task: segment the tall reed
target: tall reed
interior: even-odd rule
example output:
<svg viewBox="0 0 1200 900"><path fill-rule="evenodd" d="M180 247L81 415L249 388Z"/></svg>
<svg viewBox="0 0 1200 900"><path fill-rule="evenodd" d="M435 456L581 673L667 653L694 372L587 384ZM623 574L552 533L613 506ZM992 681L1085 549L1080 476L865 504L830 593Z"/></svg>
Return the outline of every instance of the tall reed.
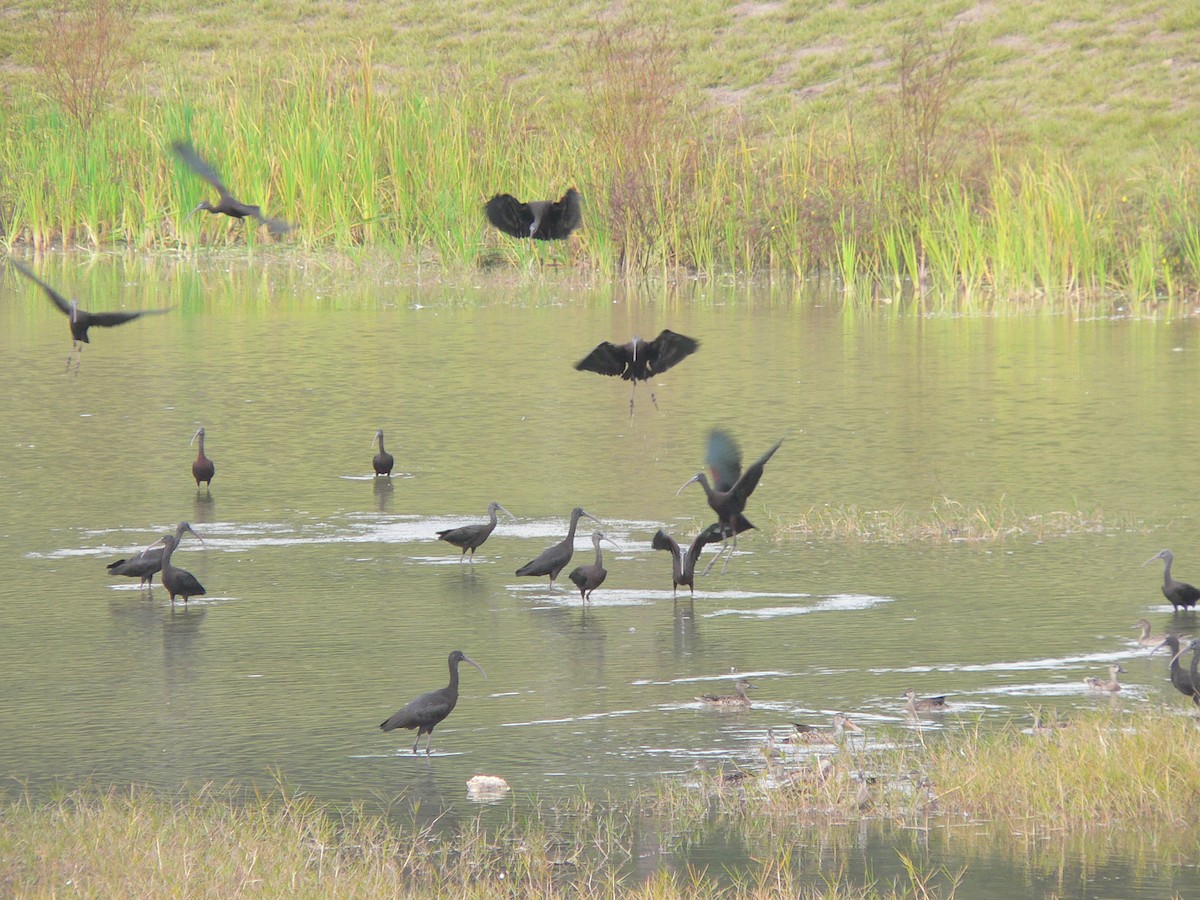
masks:
<svg viewBox="0 0 1200 900"><path fill-rule="evenodd" d="M1095 184L1064 161L1048 156L1012 164L997 151L984 178L945 178L918 193L898 190L898 163L851 128L841 137L810 128L758 131L684 103L643 109L644 98L605 93L606 111L594 121L518 104L485 69L435 77L386 92L376 89L372 46L367 42L348 58L328 55L278 61L235 58L201 85L179 78L154 91L133 86L118 105L99 110L85 133L43 98L18 94L0 107L0 225L4 242L97 246L112 243L147 248L266 241L254 228L221 217L185 215L211 189L170 157L171 140L190 139L239 197L298 225L287 246L322 247L383 246L452 267L499 260L518 265L547 258L604 270L647 271L837 273L852 296L900 295L905 284L951 292L960 303L988 304L1014 297L1058 302L1120 290L1136 301L1191 298L1200 288L1200 157L1190 152L1125 184ZM523 248L485 226L481 206L497 190L533 198L555 197L575 185L584 197L585 224L567 248ZM610 64L652 80L659 71L624 57Z"/></svg>

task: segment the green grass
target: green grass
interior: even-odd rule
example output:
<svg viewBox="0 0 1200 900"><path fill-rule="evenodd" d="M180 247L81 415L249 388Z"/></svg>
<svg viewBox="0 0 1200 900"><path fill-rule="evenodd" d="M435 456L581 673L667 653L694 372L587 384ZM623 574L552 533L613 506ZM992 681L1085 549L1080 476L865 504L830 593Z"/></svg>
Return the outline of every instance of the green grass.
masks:
<svg viewBox="0 0 1200 900"><path fill-rule="evenodd" d="M543 258L600 271L837 273L854 305L902 295L955 305L1121 298L1127 305L1193 296L1200 285L1200 169L1191 126L1200 110L1200 66L1192 54L1194 12L1180 0L1135 3L1096 12L1088 3L927 4L902 0L809 7L777 2L630 4L622 18L596 2L559 9L531 3L461 4L429 17L413 4L317 2L227 4L197 10L172 0L145 3L128 36L131 58L85 131L36 69L47 40L43 4L20 2L9 8L0 42L6 86L0 96L0 240L35 244L158 248L265 241L244 227L201 215L181 221L206 189L166 153L171 140L187 136L210 158L239 196L299 225L287 244L304 248L375 246L446 266L528 265ZM569 247L524 248L485 229L479 207L497 189L531 197L556 196L573 183L585 196L585 226Z"/></svg>
<svg viewBox="0 0 1200 900"><path fill-rule="evenodd" d="M556 802L517 803L488 821L471 814L431 822L352 809L340 813L277 788L261 796L207 789L172 797L141 789L101 791L83 787L39 804L21 798L0 807L0 883L14 896L89 895L209 895L397 896L768 897L772 896L893 897L952 896L963 875L908 857L903 841L896 844L902 875L889 881L856 882L845 874L847 861L862 851L854 841L843 847L844 825L898 826L903 834L935 834L968 859L978 839L1032 865L1076 856L1083 868L1111 849L1142 866L1187 863L1200 836L1194 813L1200 794L1200 750L1194 719L1159 709L1135 714L1081 713L1046 737L1023 734L1019 723L997 730L957 729L935 736L902 732L869 735L871 742L811 755L776 746L731 779L731 769L658 782L630 798L598 800L581 795ZM754 851L733 869L719 874L680 863L713 832ZM644 853L652 846L661 862L646 869ZM990 824L965 830L964 822Z"/></svg>
<svg viewBox="0 0 1200 900"><path fill-rule="evenodd" d="M779 540L839 539L853 541L891 543L959 541L976 542L997 542L1020 537L1046 538L1136 528L1136 522L1107 515L1100 510L1057 510L1046 513L1022 513L1003 497L992 503L966 504L944 497L932 501L928 508L916 509L901 507L889 510L866 510L854 505L813 507L802 513L778 518L774 536Z"/></svg>

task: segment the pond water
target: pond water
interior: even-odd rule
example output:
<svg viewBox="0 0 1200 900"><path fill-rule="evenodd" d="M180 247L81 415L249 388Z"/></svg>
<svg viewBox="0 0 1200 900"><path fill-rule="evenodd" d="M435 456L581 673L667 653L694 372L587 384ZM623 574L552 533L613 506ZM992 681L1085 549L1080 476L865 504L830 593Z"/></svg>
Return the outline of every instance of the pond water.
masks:
<svg viewBox="0 0 1200 900"><path fill-rule="evenodd" d="M83 779L162 786L269 783L278 771L290 787L334 803L418 798L427 810L465 807L464 780L480 771L504 776L522 798L585 788L622 791L655 775L685 775L698 763L759 760L767 729L849 710L865 728L904 723L902 691L950 694L954 722L1027 720L1035 706L1064 712L1108 703L1081 680L1121 662L1124 709L1162 701L1187 711L1166 680L1166 660L1135 647L1133 622L1146 616L1156 630L1198 627L1193 614L1174 615L1160 592L1161 564L1141 564L1164 546L1175 550L1178 577L1200 580L1200 546L1191 515L1200 503L1200 457L1192 441L1200 403L1200 323L1195 318L845 314L836 298L786 285L676 284L634 288L552 274L446 277L328 260L298 264L274 258L142 259L67 256L38 262L40 274L90 310L175 305L175 313L92 332L77 378L63 372L70 343L66 319L8 266L0 274L0 597L7 720L0 771L36 795ZM784 530L812 508L925 509L941 499L1038 515L1081 510L1101 521L1094 532L980 542L790 540ZM669 556L649 547L657 527L685 539L714 519L698 486L675 491L702 467L707 432L717 425L735 434L749 462L785 435L746 511L759 528L743 535L728 571L699 578L695 597L672 598ZM654 381L658 410L643 385L631 419L628 383L572 369L597 341L654 335L665 326L700 339L701 351ZM576 504L604 522L608 578L585 609L569 582L515 577L515 569L561 538ZM107 574L105 564L147 544L184 519L205 539L186 538L174 558L209 589L186 607ZM377 724L418 693L445 685L447 653L461 648L488 671L464 667L459 708L433 733L433 758L411 756L412 732L381 734ZM470 564L434 533L483 518L492 499L512 511ZM753 708L731 714L700 708L696 694L731 690L731 668L753 680ZM216 472L209 497L191 481L189 438L202 425ZM371 477L372 437L382 427L397 464L390 486ZM1172 879L1142 872L1124 887L1152 896ZM584 519L572 565L592 560Z"/></svg>

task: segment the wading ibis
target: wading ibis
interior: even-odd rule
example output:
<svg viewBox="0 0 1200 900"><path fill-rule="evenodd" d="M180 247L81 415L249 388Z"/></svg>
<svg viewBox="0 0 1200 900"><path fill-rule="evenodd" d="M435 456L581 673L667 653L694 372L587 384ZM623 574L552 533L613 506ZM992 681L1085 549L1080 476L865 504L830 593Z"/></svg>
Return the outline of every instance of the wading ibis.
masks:
<svg viewBox="0 0 1200 900"><path fill-rule="evenodd" d="M586 517L600 524L599 520L587 513L582 509L577 507L572 510L568 534L564 540L546 550L533 560L516 570L515 574L519 576L539 576L548 575L552 587L557 576L569 562L573 554L573 542L579 517Z"/></svg>
<svg viewBox="0 0 1200 900"><path fill-rule="evenodd" d="M673 570L673 595L679 586L687 586L694 596L694 568L705 545L723 540L724 530L720 523L714 523L702 531L693 540L685 554L676 540L661 529L657 530L652 539L651 545L654 550L668 551L672 554Z"/></svg>
<svg viewBox="0 0 1200 900"><path fill-rule="evenodd" d="M1200 599L1200 590L1189 583L1177 581L1172 577L1171 570L1174 557L1170 550L1162 550L1144 563L1142 567L1158 559L1164 560L1164 579L1162 587L1163 594L1172 604L1177 613L1180 608L1187 609L1194 608Z"/></svg>
<svg viewBox="0 0 1200 900"><path fill-rule="evenodd" d="M595 550L596 556L593 564L579 566L570 572L568 578L579 588L581 595L581 600L585 602L590 600L591 593L605 581L608 572L603 566L601 542L607 540L615 546L616 544L599 531L595 531L592 536L592 540Z"/></svg>
<svg viewBox="0 0 1200 900"><path fill-rule="evenodd" d="M372 446L378 444L379 450L374 456L372 462L376 479L381 475L385 476L390 480L391 472L394 465L394 456L384 449L384 433L382 429L378 429L372 441Z"/></svg>
<svg viewBox="0 0 1200 900"><path fill-rule="evenodd" d="M421 735L427 735L426 756L430 755L430 745L433 730L455 709L458 698L459 674L458 669L460 662L465 662L477 668L487 677L482 667L468 657L460 650L454 650L448 656L450 680L446 687L423 694L410 702L379 725L382 731L389 732L398 728L418 730L412 751L416 755Z"/></svg>
<svg viewBox="0 0 1200 900"><path fill-rule="evenodd" d="M203 596L207 591L190 572L171 565L171 556L185 531L195 534L187 522L180 522L174 535L164 539L164 547L161 568L161 583L168 592L173 606L177 596L181 596L185 605L191 596Z"/></svg>
<svg viewBox="0 0 1200 900"><path fill-rule="evenodd" d="M460 548L462 552L460 562L470 550L472 562L476 549L485 542L496 527L498 522L497 511L502 511L515 521L516 517L496 502L491 502L488 506L489 522L462 526L437 532L438 538Z"/></svg>
<svg viewBox="0 0 1200 900"><path fill-rule="evenodd" d="M202 426L195 433L189 443L189 447L198 440L198 454L192 465L191 470L196 483L198 492L202 482L205 483L206 491L211 491L211 481L215 473L215 463L205 455L205 430Z"/></svg>

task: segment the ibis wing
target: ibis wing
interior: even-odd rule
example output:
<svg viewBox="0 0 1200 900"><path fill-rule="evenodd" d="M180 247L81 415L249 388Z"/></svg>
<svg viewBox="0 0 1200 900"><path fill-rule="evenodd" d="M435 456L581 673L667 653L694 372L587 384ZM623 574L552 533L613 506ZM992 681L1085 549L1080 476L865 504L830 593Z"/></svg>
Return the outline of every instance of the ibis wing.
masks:
<svg viewBox="0 0 1200 900"><path fill-rule="evenodd" d="M504 233L517 237L525 238L529 237L529 230L535 218L528 205L505 193L493 196L485 206L485 212L490 223Z"/></svg>
<svg viewBox="0 0 1200 900"><path fill-rule="evenodd" d="M677 541L661 529L658 529L652 539L652 548L656 550L670 551L677 558L680 554L680 549Z"/></svg>
<svg viewBox="0 0 1200 900"><path fill-rule="evenodd" d="M8 262L21 273L41 287L55 304L64 314L71 315L71 306L70 301L41 279L25 266L10 257Z"/></svg>
<svg viewBox="0 0 1200 900"><path fill-rule="evenodd" d="M741 452L737 444L729 434L721 430L714 429L710 434L706 455L706 463L710 468L713 478L715 489L720 492L730 491L741 476Z"/></svg>
<svg viewBox="0 0 1200 900"><path fill-rule="evenodd" d="M699 348L699 342L692 338L664 329L647 347L649 354L650 368L657 373L663 372L674 366L693 353Z"/></svg>
<svg viewBox="0 0 1200 900"><path fill-rule="evenodd" d="M782 437L777 443L745 471L735 484L732 490L744 500L753 492L762 476L765 465L782 444Z"/></svg>
<svg viewBox="0 0 1200 900"><path fill-rule="evenodd" d="M152 315L165 313L171 311L171 307L160 309L120 312L86 313L88 326L110 327L119 325L145 315Z"/></svg>
<svg viewBox="0 0 1200 900"><path fill-rule="evenodd" d="M552 203L541 224L538 234L554 240L567 238L581 223L582 218L580 197L576 189L570 188L559 201Z"/></svg>
<svg viewBox="0 0 1200 900"><path fill-rule="evenodd" d="M223 196L229 195L229 192L214 169L203 159L197 154L190 144L182 141L177 141L172 144L172 149L176 156L190 168L193 172L211 185Z"/></svg>
<svg viewBox="0 0 1200 900"><path fill-rule="evenodd" d="M574 365L577 370L594 372L604 375L619 376L624 374L628 365L628 355L624 346L605 341L596 346L587 356Z"/></svg>

